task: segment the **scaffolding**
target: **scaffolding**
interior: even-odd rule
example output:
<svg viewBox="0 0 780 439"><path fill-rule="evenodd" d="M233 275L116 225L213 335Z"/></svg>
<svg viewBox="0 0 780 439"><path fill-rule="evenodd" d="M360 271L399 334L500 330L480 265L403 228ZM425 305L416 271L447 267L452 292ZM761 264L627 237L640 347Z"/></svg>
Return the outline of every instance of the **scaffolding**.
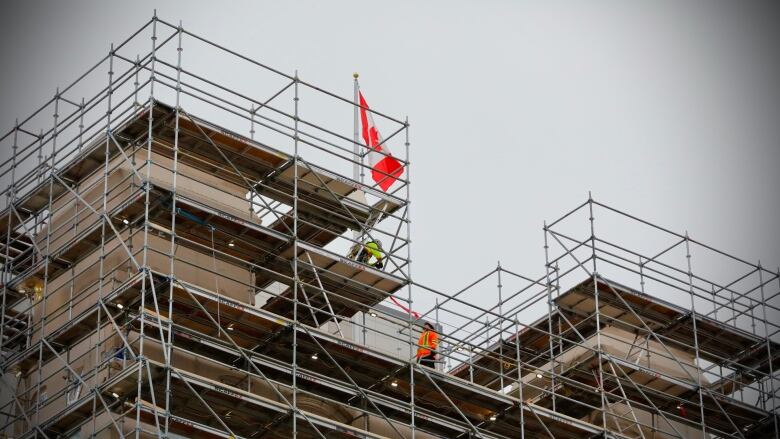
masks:
<svg viewBox="0 0 780 439"><path fill-rule="evenodd" d="M217 437L564 438L779 437L777 406L780 314L780 274L591 199L544 227L545 274L532 278L498 266L458 292L446 293L414 281L411 274L410 146L408 121L369 109L389 135L383 142L403 145L404 175L386 192L366 176L365 144L343 123L360 109L353 98L344 98L215 43L155 16L86 72L0 139L13 155L0 165L4 199L0 219L3 291L0 318L0 432L6 437ZM442 335L437 367L421 367L414 359L422 322L433 321ZM382 270L342 256L367 239L384 241L385 266ZM204 62L224 68L208 76L197 73Z"/></svg>

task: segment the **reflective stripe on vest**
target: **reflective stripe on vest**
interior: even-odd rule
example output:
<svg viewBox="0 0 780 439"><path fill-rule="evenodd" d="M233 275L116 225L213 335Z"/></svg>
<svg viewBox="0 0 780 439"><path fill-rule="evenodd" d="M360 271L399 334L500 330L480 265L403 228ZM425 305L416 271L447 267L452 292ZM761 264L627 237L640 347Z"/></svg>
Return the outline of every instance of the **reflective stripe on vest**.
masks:
<svg viewBox="0 0 780 439"><path fill-rule="evenodd" d="M367 243L366 242L365 247L377 260L382 259L382 255L377 244L375 242L371 241Z"/></svg>
<svg viewBox="0 0 780 439"><path fill-rule="evenodd" d="M418 344L417 358L426 356L431 354L431 350L435 350L438 344L437 335L432 331L428 330L424 330L420 337Z"/></svg>

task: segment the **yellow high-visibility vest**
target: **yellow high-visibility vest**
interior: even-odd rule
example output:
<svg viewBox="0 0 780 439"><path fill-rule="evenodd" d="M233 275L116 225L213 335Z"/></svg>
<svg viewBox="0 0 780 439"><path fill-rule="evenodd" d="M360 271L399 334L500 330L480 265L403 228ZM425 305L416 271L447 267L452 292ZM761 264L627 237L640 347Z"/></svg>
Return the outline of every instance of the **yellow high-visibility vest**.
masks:
<svg viewBox="0 0 780 439"><path fill-rule="evenodd" d="M382 260L382 254L379 249L379 246L373 241L371 241L367 243L366 242L365 247L372 256L378 260Z"/></svg>

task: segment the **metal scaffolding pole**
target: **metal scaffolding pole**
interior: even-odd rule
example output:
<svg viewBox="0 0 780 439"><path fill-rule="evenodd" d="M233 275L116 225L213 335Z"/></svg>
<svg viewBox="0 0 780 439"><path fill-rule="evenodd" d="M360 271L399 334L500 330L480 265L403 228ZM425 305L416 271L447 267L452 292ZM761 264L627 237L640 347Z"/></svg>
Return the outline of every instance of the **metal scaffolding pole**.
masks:
<svg viewBox="0 0 780 439"><path fill-rule="evenodd" d="M598 363L597 390L600 396L601 405L600 412L602 420L602 431L607 432L607 417L606 408L608 403L605 391L605 386L603 374L603 368L601 332L599 296L599 284L597 267L596 248L596 241L594 224L595 218L594 216L592 199L589 193L589 204L588 202L591 241L592 247L592 257L593 268L592 272L594 287L594 310L596 329L596 344Z"/></svg>
<svg viewBox="0 0 780 439"><path fill-rule="evenodd" d="M778 293L764 292L779 274L589 198L559 218L544 223L545 274L532 278L498 266L459 291L441 291L412 280L410 123L367 108L392 133L382 143L404 141L403 172L388 192L364 180L366 166L359 131L359 92L355 75L353 96L342 97L234 51L155 16L70 85L1 138L14 156L0 164L7 206L0 214L4 235L0 324L0 370L20 375L16 386L3 375L1 385L11 396L1 409L0 430L24 437L50 437L109 432L140 437L205 434L229 438L289 435L296 437L562 437L677 435L692 431L703 436L778 437L776 374ZM226 56L228 68L266 75L251 88L241 90L183 66L183 40L187 35L189 59ZM595 235L595 216L604 213L662 236L649 250L614 239L608 226ZM431 369L416 363L418 328L430 315L441 329L437 368ZM338 248L363 245L363 238L391 238L383 271L338 253ZM723 259L740 276L716 281L693 271L690 257L694 249ZM300 98L310 92L329 102L301 117ZM351 106L354 125L322 123ZM496 304L484 300L484 282L496 273ZM665 291L688 293L690 303L683 306L664 300ZM151 48L147 54L126 53L140 40L144 44L151 33ZM38 126L35 115L53 111L53 126ZM108 85L93 85L92 76L108 67ZM685 243L686 261L668 260ZM421 315L412 311L418 304L435 304ZM588 213L589 237L579 215ZM291 111L279 96L292 97Z"/></svg>
<svg viewBox="0 0 780 439"><path fill-rule="evenodd" d="M297 431L298 390L297 386L298 354L298 310L299 306L298 291L300 281L298 269L298 228L299 208L298 204L299 188L298 159L299 161L298 128L299 94L299 83L297 69L294 76L294 122L295 134L293 138L294 147L293 160L294 177L293 200L293 274L293 344L292 365L293 369L292 388L293 395L292 400L293 409L292 418L292 434L293 438L297 438L298 430Z"/></svg>

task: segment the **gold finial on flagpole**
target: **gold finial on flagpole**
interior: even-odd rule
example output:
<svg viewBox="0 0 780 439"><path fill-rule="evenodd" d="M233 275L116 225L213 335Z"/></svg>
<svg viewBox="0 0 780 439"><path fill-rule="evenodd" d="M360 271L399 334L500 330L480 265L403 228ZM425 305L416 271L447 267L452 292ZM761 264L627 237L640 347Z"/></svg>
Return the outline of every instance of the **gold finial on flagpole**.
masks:
<svg viewBox="0 0 780 439"><path fill-rule="evenodd" d="M353 78L356 79L358 79L359 75L358 72L354 72L353 74Z"/></svg>

